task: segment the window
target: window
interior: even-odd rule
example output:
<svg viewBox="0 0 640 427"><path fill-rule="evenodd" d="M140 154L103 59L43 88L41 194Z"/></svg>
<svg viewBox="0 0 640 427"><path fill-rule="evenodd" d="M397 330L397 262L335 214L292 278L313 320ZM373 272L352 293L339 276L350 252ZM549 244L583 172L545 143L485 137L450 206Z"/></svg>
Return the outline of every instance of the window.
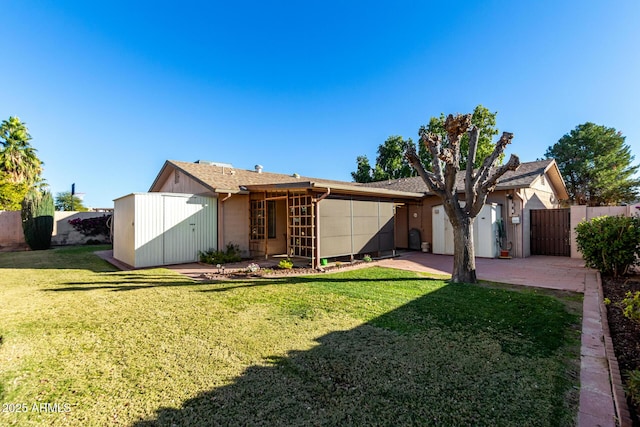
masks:
<svg viewBox="0 0 640 427"><path fill-rule="evenodd" d="M265 224L264 220L265 216L265 210L264 206L265 202L262 200L251 200L251 234L250 238L253 240L261 240L265 238Z"/></svg>
<svg viewBox="0 0 640 427"><path fill-rule="evenodd" d="M268 238L276 238L276 202L272 200L267 202L268 234Z"/></svg>
<svg viewBox="0 0 640 427"><path fill-rule="evenodd" d="M275 201L266 201L266 213L265 210L265 200L251 200L251 240L263 240L265 237L265 230L268 238L276 238L276 206Z"/></svg>

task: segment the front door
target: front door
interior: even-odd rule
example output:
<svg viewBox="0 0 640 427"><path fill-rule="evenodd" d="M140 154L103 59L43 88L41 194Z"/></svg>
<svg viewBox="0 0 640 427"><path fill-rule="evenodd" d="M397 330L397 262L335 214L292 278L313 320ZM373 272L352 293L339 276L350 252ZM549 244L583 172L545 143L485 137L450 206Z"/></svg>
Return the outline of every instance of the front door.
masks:
<svg viewBox="0 0 640 427"><path fill-rule="evenodd" d="M396 248L403 249L407 249L409 246L409 228L408 221L409 217L408 208L406 205L395 205L395 244Z"/></svg>

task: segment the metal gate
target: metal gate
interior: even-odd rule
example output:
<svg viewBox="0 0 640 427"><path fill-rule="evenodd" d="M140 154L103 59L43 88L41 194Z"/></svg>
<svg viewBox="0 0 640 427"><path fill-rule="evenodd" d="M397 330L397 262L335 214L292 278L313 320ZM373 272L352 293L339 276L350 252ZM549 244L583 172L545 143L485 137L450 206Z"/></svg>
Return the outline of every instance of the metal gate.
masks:
<svg viewBox="0 0 640 427"><path fill-rule="evenodd" d="M542 209L540 210L531 210L531 235L530 245L531 255L570 256L570 209Z"/></svg>

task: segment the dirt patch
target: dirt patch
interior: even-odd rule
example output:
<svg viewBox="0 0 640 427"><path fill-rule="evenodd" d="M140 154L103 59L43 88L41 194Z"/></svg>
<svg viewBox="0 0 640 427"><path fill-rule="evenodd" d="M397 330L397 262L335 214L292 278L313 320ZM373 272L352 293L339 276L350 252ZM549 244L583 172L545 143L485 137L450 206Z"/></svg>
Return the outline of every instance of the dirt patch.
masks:
<svg viewBox="0 0 640 427"><path fill-rule="evenodd" d="M612 302L607 306L607 317L614 349L619 365L622 377L623 383L626 387L626 373L631 370L640 369L640 322L635 322L625 317L622 312L622 309L619 303L624 298L626 293L640 291L640 275L616 279L602 277L603 295ZM632 401L628 398L628 403L632 418L634 421L633 427L640 427L640 405L634 405Z"/></svg>

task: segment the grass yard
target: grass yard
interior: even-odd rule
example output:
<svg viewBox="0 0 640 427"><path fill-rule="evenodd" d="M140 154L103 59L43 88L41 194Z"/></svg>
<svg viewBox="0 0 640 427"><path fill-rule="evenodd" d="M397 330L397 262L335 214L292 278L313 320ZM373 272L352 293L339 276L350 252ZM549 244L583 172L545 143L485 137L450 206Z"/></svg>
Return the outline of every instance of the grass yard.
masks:
<svg viewBox="0 0 640 427"><path fill-rule="evenodd" d="M120 273L91 253L95 248L71 248L45 252L0 253L0 425L144 426L163 425L310 425L575 426L578 398L580 295L489 285L452 285L414 273L375 267L333 274L236 282L196 283L163 268Z"/></svg>

